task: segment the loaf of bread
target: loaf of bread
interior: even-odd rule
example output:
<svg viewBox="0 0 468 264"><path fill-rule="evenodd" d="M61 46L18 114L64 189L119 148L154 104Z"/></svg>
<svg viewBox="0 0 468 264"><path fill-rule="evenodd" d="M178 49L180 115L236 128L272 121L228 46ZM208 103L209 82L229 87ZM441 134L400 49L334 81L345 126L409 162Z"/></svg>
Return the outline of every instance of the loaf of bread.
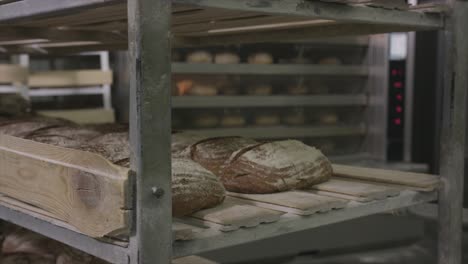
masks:
<svg viewBox="0 0 468 264"><path fill-rule="evenodd" d="M297 189L307 188L313 185L327 181L332 176L332 169L331 164L327 158L318 150L295 140L287 140L261 144L240 149L232 154L228 161L221 167L221 179L226 189L233 192L248 193L271 193Z"/></svg>
<svg viewBox="0 0 468 264"><path fill-rule="evenodd" d="M171 145L172 157L175 158L190 158L190 147L198 142L208 138L208 137L197 134L190 133L186 132L176 132L172 134L171 141Z"/></svg>
<svg viewBox="0 0 468 264"><path fill-rule="evenodd" d="M248 56L248 63L251 64L272 64L274 61L273 57L270 53L264 52L257 52L259 53L255 53Z"/></svg>
<svg viewBox="0 0 468 264"><path fill-rule="evenodd" d="M214 59L215 63L220 64L237 64L240 62L240 58L237 54L230 52L222 52L216 54Z"/></svg>
<svg viewBox="0 0 468 264"><path fill-rule="evenodd" d="M195 51L188 54L186 58L186 61L189 63L212 63L213 61L213 57L209 52L201 50L197 51Z"/></svg>
<svg viewBox="0 0 468 264"><path fill-rule="evenodd" d="M225 190L222 184L215 175L190 159L184 159L172 158L172 177L173 209L173 215L177 217L191 214L202 209L214 207L222 203L225 197Z"/></svg>
<svg viewBox="0 0 468 264"><path fill-rule="evenodd" d="M242 149L259 144L255 140L239 137L224 137L220 138L209 138L198 142L190 146L190 156L193 160L197 162L207 169L214 173L215 175L220 176L220 169L223 164L230 158L232 154L240 149Z"/></svg>
<svg viewBox="0 0 468 264"><path fill-rule="evenodd" d="M207 84L195 83L187 92L188 95L207 96L213 96L218 94L218 90L216 86Z"/></svg>
<svg viewBox="0 0 468 264"><path fill-rule="evenodd" d="M240 127L245 125L246 121L245 117L243 115L237 114L227 114L223 116L221 120L221 126L226 127Z"/></svg>
<svg viewBox="0 0 468 264"><path fill-rule="evenodd" d="M255 85L252 85L247 88L247 94L252 95L261 96L268 95L272 94L272 90L273 90L272 86L268 84L259 84Z"/></svg>
<svg viewBox="0 0 468 264"><path fill-rule="evenodd" d="M99 154L114 164L125 167L130 167L130 155L131 155L128 132L108 132L110 128L102 127L83 127L76 125L62 125L56 124L42 120L36 121L28 119L26 122L12 120L7 124L0 124L0 134L6 132L13 135L43 143L49 144L62 147L66 147ZM203 168L198 164L191 160L188 155L186 159L174 158L172 164L173 212L174 216L181 216L191 214L199 210L215 206L222 202L224 198L225 191L219 179L212 173ZM106 132L106 133L99 132L99 130Z"/></svg>
<svg viewBox="0 0 468 264"><path fill-rule="evenodd" d="M287 89L288 94L293 95L304 95L309 93L309 88L307 86L303 85L291 85L293 86L289 86Z"/></svg>
<svg viewBox="0 0 468 264"><path fill-rule="evenodd" d="M334 113L322 113L324 114L320 114L320 123L324 125L336 125L338 122L338 116Z"/></svg>
<svg viewBox="0 0 468 264"><path fill-rule="evenodd" d="M193 119L193 124L195 127L202 128L210 128L219 125L219 120L218 116L212 114L206 113L207 114L202 114L196 115Z"/></svg>
<svg viewBox="0 0 468 264"><path fill-rule="evenodd" d="M279 125L280 123L280 116L276 114L272 113L260 113L256 115L255 116L254 121L255 125L260 126L272 126Z"/></svg>

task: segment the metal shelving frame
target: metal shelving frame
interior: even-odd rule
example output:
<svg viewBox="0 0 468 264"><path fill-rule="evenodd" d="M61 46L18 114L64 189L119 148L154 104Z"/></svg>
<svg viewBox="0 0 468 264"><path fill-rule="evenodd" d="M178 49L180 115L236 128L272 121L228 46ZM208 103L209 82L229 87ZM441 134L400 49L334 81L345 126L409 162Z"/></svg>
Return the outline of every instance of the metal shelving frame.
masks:
<svg viewBox="0 0 468 264"><path fill-rule="evenodd" d="M462 209L465 135L466 97L468 78L468 35L465 28L468 23L468 0L447 0L451 11L445 16L416 12L357 6L342 5L315 1L289 0L129 0L128 5L128 29L131 70L131 89L130 106L132 119L130 131L132 150L132 168L137 174L135 198L136 203L134 225L129 247L111 246L32 216L0 207L0 218L12 221L114 263L167 264L171 262L172 254L179 255L184 248L193 248L187 254L192 254L197 249L208 249L209 239L189 242L193 246L180 248L178 243L173 247L171 201L171 77L171 3L269 13L271 14L301 16L345 22L331 26L317 27L312 30L298 29L278 31L274 34L249 32L238 33L219 37L206 37L196 43L215 41L221 42L251 40L262 37L271 38L281 36L285 38L306 34L310 37L345 33L381 33L395 31L430 30L442 30L443 39L441 51L445 70L441 81L444 85L444 107L441 146L441 172L443 183L439 196L439 234L438 263L461 264ZM236 243L240 243L306 229L430 201L436 197L421 196L411 192L399 197L357 208L317 216L317 221L301 221L299 228L294 222L283 226L279 223L261 228L255 232L244 230L234 235ZM22 0L0 6L0 21L5 21L46 15L52 13L66 13L125 1L119 0ZM231 246L235 241L226 235L212 242ZM154 195L158 189L163 190L165 195Z"/></svg>

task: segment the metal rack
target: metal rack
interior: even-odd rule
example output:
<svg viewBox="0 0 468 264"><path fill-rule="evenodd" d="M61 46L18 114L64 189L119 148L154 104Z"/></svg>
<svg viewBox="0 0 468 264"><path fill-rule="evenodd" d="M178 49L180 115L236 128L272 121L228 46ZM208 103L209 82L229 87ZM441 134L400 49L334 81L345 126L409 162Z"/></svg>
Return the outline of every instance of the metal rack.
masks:
<svg viewBox="0 0 468 264"><path fill-rule="evenodd" d="M100 257L114 263L169 263L173 254L177 256L197 253L218 247L237 244L297 231L435 200L435 193L424 196L411 192L365 206L352 207L316 216L282 221L257 228L254 233L244 229L231 235L203 233L204 239L173 243L171 207L171 153L170 148L171 126L170 57L171 43L171 15L174 11L172 31L174 35L172 42L177 45L196 45L206 43L248 42L260 38L265 41L277 38L302 39L305 34L309 37L419 30L441 30L445 40L441 52L445 68L443 83L445 88L443 126L441 146L442 167L440 173L444 183L439 193L439 263L461 263L462 207L466 93L468 64L468 35L465 31L468 23L468 3L464 1L448 1L451 10L448 14L428 13L417 10L397 10L356 5L346 5L316 1L291 0L287 1L225 0L138 0L126 2L118 0L98 0L76 1L48 0L44 1L22 0L0 5L0 38L7 40L39 38L57 42L87 42L79 47L83 50L126 47L126 38L116 30L92 32L88 30L99 25L104 28L122 28L120 32L126 32L126 10L128 10L128 44L131 60L131 96L130 100L132 121L130 131L133 154L131 167L136 173L135 213L134 224L128 247L103 243L37 217L0 207L0 217L19 224ZM194 12L216 12L224 10L218 17L239 18L243 16L247 21L233 19L233 24L222 20L217 23L207 23L195 17L184 25L176 16ZM71 49L38 43L8 46L7 51L14 52L22 51L37 52L37 48L54 52L62 52ZM153 195L155 188L164 190L165 194L161 197ZM93 19L80 24L85 15ZM66 29L56 29L69 23ZM99 12L104 12L105 16L98 16ZM241 25L247 22L249 26Z"/></svg>

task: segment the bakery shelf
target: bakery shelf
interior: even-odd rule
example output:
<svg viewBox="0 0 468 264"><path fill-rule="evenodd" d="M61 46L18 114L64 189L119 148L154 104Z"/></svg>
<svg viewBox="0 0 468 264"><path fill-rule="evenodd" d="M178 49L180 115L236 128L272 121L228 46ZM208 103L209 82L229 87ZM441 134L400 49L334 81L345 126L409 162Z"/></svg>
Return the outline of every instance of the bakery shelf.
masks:
<svg viewBox="0 0 468 264"><path fill-rule="evenodd" d="M290 1L265 1L260 4L253 0L202 0L173 0L172 31L174 35L173 44L187 46L249 42L263 42L281 39L298 40L314 37L323 37L382 33L396 31L435 30L445 26L442 14L427 13L420 9L416 11L409 9L403 10L311 1L294 0ZM127 16L126 1L118 0L65 1L49 0L39 2L32 0L21 0L1 5L0 15L0 43L7 52L35 52L40 53L51 52L84 51L108 49L127 49Z"/></svg>
<svg viewBox="0 0 468 264"><path fill-rule="evenodd" d="M234 43L283 39L295 39L343 35L443 29L445 45L441 45L442 70L451 74L443 74L445 84L443 110L441 160L441 174L445 183L439 193L439 263L461 263L461 214L463 191L463 150L465 133L466 79L464 74L468 69L468 40L465 33L468 22L468 2L459 0L448 1L450 12L446 15L418 10L403 10L302 0L279 1L235 0L174 0L172 9L169 1L78 0L74 1L50 0L19 0L0 5L0 38L3 52L48 52L56 47L78 50L88 50L108 48L129 48L131 72L130 107L133 114L130 132L135 155L132 160L137 176L134 213L135 217L129 255L123 256L121 251L107 250L116 258L125 257L120 263L170 263L173 239L170 195L163 196L158 200L150 199L154 187L170 190L170 89L168 80L171 73L169 36L174 36L173 43L177 45L199 45L205 43ZM279 222L260 226L257 232L252 229L241 229L231 234L221 233L211 227L204 230L196 240L182 244L175 242L175 255L183 255L306 229L430 201L438 199L435 192L423 193L407 190L398 196L364 204L352 202L343 209L305 217L283 215ZM48 233L45 226L38 225L41 232L65 240L70 233L58 234ZM84 250L101 255L90 241L80 240L91 247ZM11 211L2 211L1 217L7 220ZM14 195L27 195L27 192L15 192ZM18 218L25 217L26 213L19 213ZM127 3L130 16L127 21ZM403 174L393 171L396 176Z"/></svg>
<svg viewBox="0 0 468 264"><path fill-rule="evenodd" d="M263 127L253 127L231 128L196 129L186 131L211 137L222 136L235 136L237 135L261 139L278 138L290 138L313 137L324 137L362 135L366 133L366 129L365 126L323 126L317 127L309 126L305 127L283 126L265 126Z"/></svg>
<svg viewBox="0 0 468 264"><path fill-rule="evenodd" d="M56 96L60 96L81 95L100 95L104 94L102 87L98 86L91 86L90 87L86 87L64 88L52 88L30 89L28 94L32 97Z"/></svg>
<svg viewBox="0 0 468 264"><path fill-rule="evenodd" d="M221 74L258 75L309 75L332 76L368 76L368 67L363 66L345 65L322 65L278 64L263 65L253 64L209 64L173 63L172 65L173 73L184 74Z"/></svg>
<svg viewBox="0 0 468 264"><path fill-rule="evenodd" d="M232 107L240 108L241 107L273 107L308 106L363 106L367 105L368 97L365 95L356 94L358 95L311 95L295 96L291 95L255 96L177 96L172 98L172 108L209 108Z"/></svg>
<svg viewBox="0 0 468 264"><path fill-rule="evenodd" d="M14 159L16 165L7 165L0 178L2 194L0 198L0 218L17 224L114 263L128 263L131 252L127 229L132 225L130 221L121 222L116 220L132 217L127 213L132 205L129 194L134 179L128 169L112 165L96 154L67 149L2 135L0 139L0 164L4 165ZM365 216L389 211L436 200L440 180L438 176L425 174L361 168L334 164L334 174L328 182L314 186L309 189L262 195L228 193L225 203L213 208L203 210L189 216L174 219L171 232L174 245L173 256L178 257L200 253L215 249L296 232ZM78 216L87 211L86 219ZM82 196L83 187L87 197ZM68 190L66 195L60 189ZM63 197L76 197L69 200Z"/></svg>

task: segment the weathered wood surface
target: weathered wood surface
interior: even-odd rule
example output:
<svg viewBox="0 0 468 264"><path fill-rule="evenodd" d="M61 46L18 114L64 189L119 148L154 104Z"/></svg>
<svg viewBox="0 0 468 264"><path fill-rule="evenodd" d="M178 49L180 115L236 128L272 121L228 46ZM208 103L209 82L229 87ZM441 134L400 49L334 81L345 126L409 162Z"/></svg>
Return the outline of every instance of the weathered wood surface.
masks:
<svg viewBox="0 0 468 264"><path fill-rule="evenodd" d="M130 212L131 206L128 174L129 170L114 165L100 156L95 154L52 146L5 135L0 135L0 193L28 204L38 207L58 219L73 226L83 233L93 237L102 237L108 235L128 234L130 226Z"/></svg>
<svg viewBox="0 0 468 264"><path fill-rule="evenodd" d="M88 86L97 85L112 84L112 75L113 75L111 71L92 70L76 70L74 71L58 71L38 72L30 74L28 80L28 85L33 88L36 87L45 87L49 88L60 87L67 87Z"/></svg>
<svg viewBox="0 0 468 264"><path fill-rule="evenodd" d="M401 185L409 187L415 187L424 190L431 191L437 189L440 183L440 177L435 175L407 172L378 169L333 164L333 171L335 176L352 179L356 179L374 182Z"/></svg>
<svg viewBox="0 0 468 264"><path fill-rule="evenodd" d="M254 227L264 223L269 223L277 221L283 213L281 212L240 203L237 201L228 197L223 204L214 208L203 210L192 215L192 217L203 221L205 225L218 227L219 230L228 232L236 230L242 227Z"/></svg>
<svg viewBox="0 0 468 264"><path fill-rule="evenodd" d="M28 70L25 68L18 65L2 64L0 64L0 84L24 83L26 82L28 74Z"/></svg>
<svg viewBox="0 0 468 264"><path fill-rule="evenodd" d="M229 193L229 196L237 198L239 202L248 204L259 207L280 211L287 213L292 213L300 215L311 215L320 212L326 212L335 209L344 208L348 202L347 200L318 195L302 191L291 191L287 192L270 194L251 194Z"/></svg>
<svg viewBox="0 0 468 264"><path fill-rule="evenodd" d="M38 114L51 117L67 119L79 124L92 124L115 123L115 113L113 109L107 110L109 109L105 109L99 108L101 109L88 109L54 110L48 110L38 111Z"/></svg>
<svg viewBox="0 0 468 264"><path fill-rule="evenodd" d="M388 197L396 196L400 193L399 189L378 184L370 182L365 182L342 178L334 177L329 181L313 186L312 189L320 191L336 193L367 200L379 200L384 199Z"/></svg>

